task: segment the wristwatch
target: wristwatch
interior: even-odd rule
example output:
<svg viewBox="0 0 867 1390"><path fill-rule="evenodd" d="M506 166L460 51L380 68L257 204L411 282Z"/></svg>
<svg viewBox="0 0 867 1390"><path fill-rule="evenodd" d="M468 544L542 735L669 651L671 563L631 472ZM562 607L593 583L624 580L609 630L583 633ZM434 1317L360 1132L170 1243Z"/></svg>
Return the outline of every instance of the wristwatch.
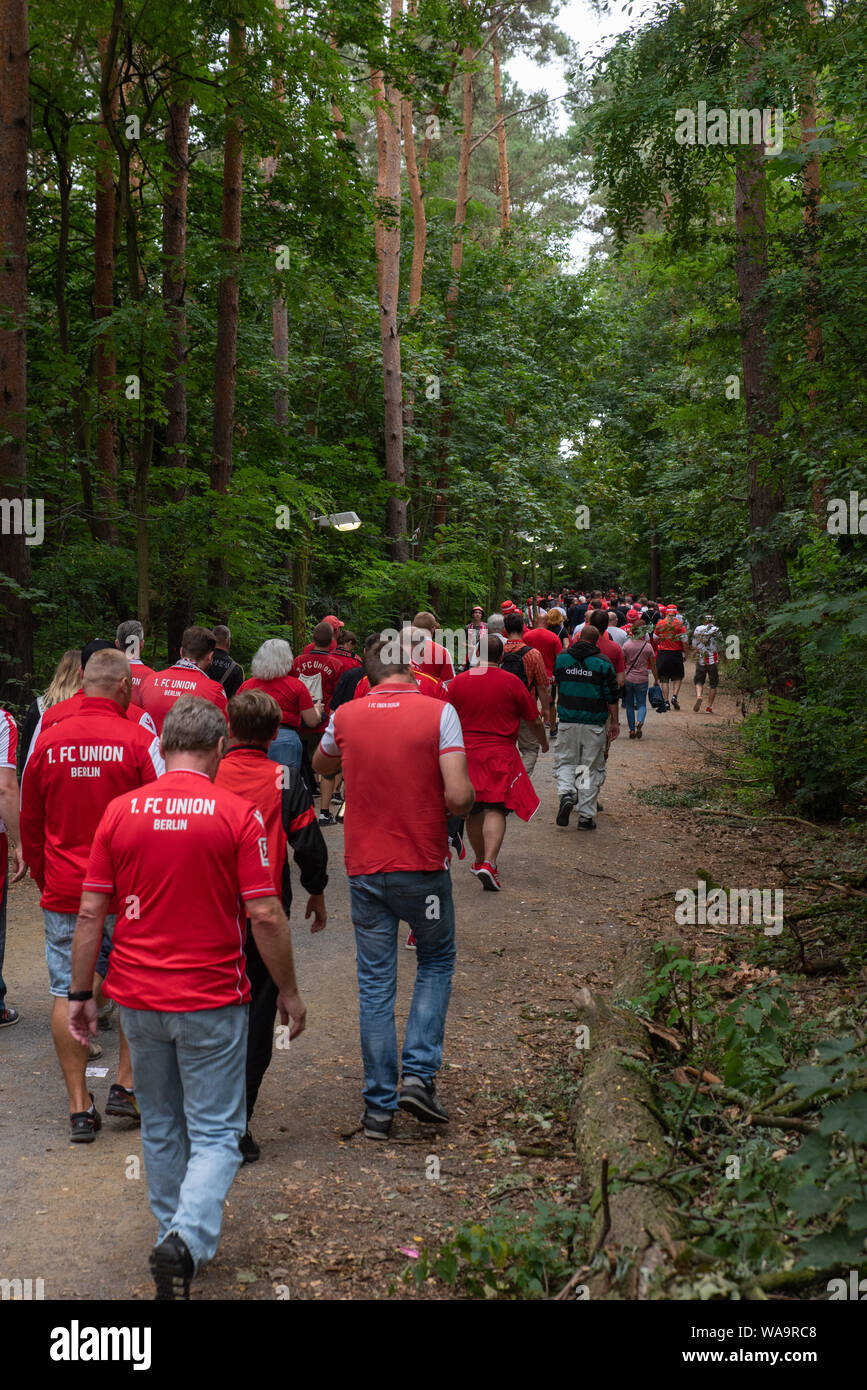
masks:
<svg viewBox="0 0 867 1390"><path fill-rule="evenodd" d="M83 1002L93 998L93 990L87 990L85 991L69 991L67 997L69 1002Z"/></svg>

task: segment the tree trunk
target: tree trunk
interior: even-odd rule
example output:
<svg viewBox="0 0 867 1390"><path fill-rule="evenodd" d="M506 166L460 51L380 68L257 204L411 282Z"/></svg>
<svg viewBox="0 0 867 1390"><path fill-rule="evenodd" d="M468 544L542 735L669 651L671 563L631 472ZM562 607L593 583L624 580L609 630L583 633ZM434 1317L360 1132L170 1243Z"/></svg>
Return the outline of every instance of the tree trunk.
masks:
<svg viewBox="0 0 867 1390"><path fill-rule="evenodd" d="M100 124L97 149L94 246L95 256L94 285L94 316L97 323L109 319L113 313L115 258L114 238L116 197L110 128L116 124L119 106L119 85L115 59L120 20L120 2L116 0L111 33L98 40L101 68L100 101ZM94 527L100 540L116 545L118 541L117 524L117 503L116 352L104 334L97 338L95 355L98 419L97 444L97 487L99 514Z"/></svg>
<svg viewBox="0 0 867 1390"><path fill-rule="evenodd" d="M59 344L65 359L70 356L69 319L66 297L71 211L70 205L73 180L69 150L69 120L65 113L60 113L61 127L58 138L54 141L47 115L45 127L56 157L59 204L58 246L54 278ZM94 501L89 461L89 444L80 394L74 393L70 405L72 420L72 432L77 459L86 521L93 541L99 541L99 530Z"/></svg>
<svg viewBox="0 0 867 1390"><path fill-rule="evenodd" d="M26 365L27 253L27 159L29 128L29 60L28 9L26 0L5 0L0 7L0 304L4 310L0 326L0 498L21 509L20 524L11 526L3 508L3 572L0 578L0 688L4 693L4 702L23 701L29 696L33 665L33 632L31 611L27 593L30 581L30 555L23 523L27 518L24 507L27 482L26 427L27 386Z"/></svg>
<svg viewBox="0 0 867 1390"><path fill-rule="evenodd" d="M384 389L385 469L390 489L387 506L386 532L393 562L405 563L409 557L406 520L405 479L403 435L401 357L398 312L400 265L400 179L401 159L400 128L401 96L392 83L387 85L383 71L371 72L371 84L374 94L377 137L377 211L375 235ZM402 12L402 0L391 0L391 22L393 30Z"/></svg>
<svg viewBox="0 0 867 1390"><path fill-rule="evenodd" d="M813 378L808 388L809 410L814 412L820 398L816 377L824 361L823 335L820 314L820 281L819 258L820 224L820 158L814 152L808 158L803 170L804 190L805 277L805 353L809 371ZM816 101L815 76L809 71L800 104L801 149L818 137L818 115ZM826 480L819 476L812 484L812 503L817 525L824 531L827 519L825 494ZM817 23L816 0L804 0L810 26Z"/></svg>
<svg viewBox="0 0 867 1390"><path fill-rule="evenodd" d="M749 518L751 530L764 532L754 545L751 560L752 594L761 635L758 648L768 691L773 696L792 700L801 692L802 676L798 645L789 633L768 634L764 629L767 617L789 599L786 557L768 531L785 503L776 455L775 430L779 415L778 383L769 362L767 293L768 261L766 230L766 176L761 142L740 148L736 174L736 267L739 304L741 352L745 403L749 478ZM759 72L762 41L759 31L749 26L741 40L755 56L749 84L753 85Z"/></svg>
<svg viewBox="0 0 867 1390"><path fill-rule="evenodd" d="M446 299L446 326L447 332L446 361L452 363L455 357L455 333L469 188L469 174L472 138L473 104L473 84L472 73L467 65L463 78L462 132L458 168L458 177L451 258L451 277ZM441 431L442 450L433 509L433 526L442 541L442 529L447 521L449 474L449 446L452 418L451 403L447 401L442 412ZM468 66L474 55L471 47L466 47L463 54L464 61Z"/></svg>
<svg viewBox="0 0 867 1390"><path fill-rule="evenodd" d="M165 392L165 462L177 471L177 482L171 490L172 501L183 505L189 494L187 479L187 396L186 373L187 356L186 289L186 238L189 171L189 139L190 99L177 93L169 104L163 165L164 195L162 218L163 250L162 298L169 329L169 346L166 362L167 382ZM170 601L166 616L166 633L170 662L179 656L183 631L192 624L194 611L190 580L185 571L184 546L180 544L171 550L171 563L166 577Z"/></svg>
<svg viewBox="0 0 867 1390"><path fill-rule="evenodd" d="M408 184L413 216L413 244L408 303L410 318L415 317L421 299L426 248L426 216L423 193L417 163L413 122L413 102L406 98L402 105L404 152Z"/></svg>
<svg viewBox="0 0 867 1390"><path fill-rule="evenodd" d="M510 200L506 134L502 110L502 88L499 43L495 36L492 41L493 76L496 113L499 119L497 129L501 215L501 232L507 232L510 225Z"/></svg>
<svg viewBox="0 0 867 1390"><path fill-rule="evenodd" d="M221 253L223 260L218 292L218 316L215 361L214 418L210 485L214 491L222 495L228 494L231 480L239 313L239 265L241 228L243 152L242 147L242 121L239 108L245 41L245 27L233 20L229 20L226 120L221 221ZM219 556L210 561L209 582L212 587L224 590L227 582L227 572L224 560Z"/></svg>

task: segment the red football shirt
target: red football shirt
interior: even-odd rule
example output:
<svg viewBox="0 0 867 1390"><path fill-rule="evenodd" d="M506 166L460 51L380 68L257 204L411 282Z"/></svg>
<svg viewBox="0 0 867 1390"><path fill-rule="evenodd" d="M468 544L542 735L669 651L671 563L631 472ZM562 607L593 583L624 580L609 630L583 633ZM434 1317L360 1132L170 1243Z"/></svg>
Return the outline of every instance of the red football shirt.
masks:
<svg viewBox="0 0 867 1390"><path fill-rule="evenodd" d="M77 714L70 715L39 735L24 771L21 793L21 834L24 857L41 891L41 907L65 913L78 912L83 879L94 834L107 804L122 793L154 782L164 769L157 738L126 718L122 709L109 698L84 697Z"/></svg>
<svg viewBox="0 0 867 1390"><path fill-rule="evenodd" d="M517 737L521 719L535 722L539 717L539 711L535 701L518 677L495 666L476 668L458 675L449 686L448 697L458 713L463 731L468 741L476 736L504 738L513 743Z"/></svg>
<svg viewBox="0 0 867 1390"><path fill-rule="evenodd" d="M412 662L411 668L422 694L442 702L448 702L448 692L444 685L433 677L423 672ZM369 680L365 674L358 683L353 693L353 699L360 699L370 694Z"/></svg>
<svg viewBox="0 0 867 1390"><path fill-rule="evenodd" d="M622 647L616 642L605 634L600 634L597 645L598 651L609 660L614 668L616 674L625 673L625 661Z"/></svg>
<svg viewBox="0 0 867 1390"><path fill-rule="evenodd" d="M549 676L553 676L555 659L563 651L562 640L550 628L534 628L525 630L523 640L525 644L532 647L540 653Z"/></svg>
<svg viewBox="0 0 867 1390"><path fill-rule="evenodd" d="M429 638L423 642L413 638L413 668L422 672L441 682L448 682L455 676L454 667L450 656L444 646Z"/></svg>
<svg viewBox="0 0 867 1390"><path fill-rule="evenodd" d="M34 732L28 753L28 759L34 748L36 740L40 733L52 727L57 723L72 715L79 713L84 696L84 689L80 689L71 696L44 710ZM150 715L139 705L131 703L126 712L127 719L139 725L152 736L157 733L156 725Z"/></svg>
<svg viewBox="0 0 867 1390"><path fill-rule="evenodd" d="M447 816L439 759L442 753L463 750L463 737L455 710L447 703L422 698L416 685L385 684L375 687L364 701L350 700L335 710L319 748L329 756L341 756L346 793L345 832L345 862L348 875L361 875L409 870L434 871L449 867Z"/></svg>
<svg viewBox="0 0 867 1390"><path fill-rule="evenodd" d="M314 650L295 657L290 674L304 683L314 701L321 699L327 709L336 683L345 668L342 662L330 653ZM324 717L321 724L316 727L316 731L323 732L328 721Z"/></svg>
<svg viewBox="0 0 867 1390"><path fill-rule="evenodd" d="M300 680L290 675L268 680L252 677L242 683L237 693L250 689L260 689L271 695L280 706L282 726L298 729L301 723L301 711L313 708L313 701L307 688Z"/></svg>
<svg viewBox="0 0 867 1390"><path fill-rule="evenodd" d="M7 711L0 709L0 769L16 769L17 743L18 739L16 722ZM8 838L4 822L0 818L0 897L2 894L7 874L8 856Z"/></svg>
<svg viewBox="0 0 867 1390"><path fill-rule="evenodd" d="M227 698L222 685L212 679L193 662L184 657L165 670L153 673L142 681L140 689L140 703L153 719L158 733L160 733L167 713L177 699L185 695L190 695L208 700L214 704L225 714L227 707Z"/></svg>
<svg viewBox="0 0 867 1390"><path fill-rule="evenodd" d="M160 778L158 786L117 797L108 807L96 831L83 885L86 890L115 895L120 903L104 992L126 1007L169 1012L193 1011L249 1003L250 991L245 968L245 901L276 895L262 814L248 801L213 783L200 771L175 769Z"/></svg>
<svg viewBox="0 0 867 1390"><path fill-rule="evenodd" d="M128 658L130 666L132 682L132 689L131 702L137 706L141 706L140 693L141 681L146 677L155 674L154 670L138 659Z"/></svg>

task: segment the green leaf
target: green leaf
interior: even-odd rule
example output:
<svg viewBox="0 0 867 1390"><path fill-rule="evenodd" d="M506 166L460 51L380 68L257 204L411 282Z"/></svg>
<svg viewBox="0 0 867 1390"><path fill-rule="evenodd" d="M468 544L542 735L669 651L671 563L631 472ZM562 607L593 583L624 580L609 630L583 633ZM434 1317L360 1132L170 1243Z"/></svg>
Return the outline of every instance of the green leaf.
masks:
<svg viewBox="0 0 867 1390"><path fill-rule="evenodd" d="M867 1092L855 1092L834 1102L825 1109L819 1128L821 1134L828 1135L842 1131L846 1138L858 1144L867 1143Z"/></svg>

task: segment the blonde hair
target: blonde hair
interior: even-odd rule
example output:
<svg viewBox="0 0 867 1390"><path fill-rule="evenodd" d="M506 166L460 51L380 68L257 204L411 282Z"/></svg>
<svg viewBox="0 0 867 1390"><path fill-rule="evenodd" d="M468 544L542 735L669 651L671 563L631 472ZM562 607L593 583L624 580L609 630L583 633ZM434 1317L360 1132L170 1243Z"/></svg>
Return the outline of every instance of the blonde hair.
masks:
<svg viewBox="0 0 867 1390"><path fill-rule="evenodd" d="M68 698L82 687L81 649L72 649L65 652L58 663L53 677L43 696L43 709L46 709Z"/></svg>

